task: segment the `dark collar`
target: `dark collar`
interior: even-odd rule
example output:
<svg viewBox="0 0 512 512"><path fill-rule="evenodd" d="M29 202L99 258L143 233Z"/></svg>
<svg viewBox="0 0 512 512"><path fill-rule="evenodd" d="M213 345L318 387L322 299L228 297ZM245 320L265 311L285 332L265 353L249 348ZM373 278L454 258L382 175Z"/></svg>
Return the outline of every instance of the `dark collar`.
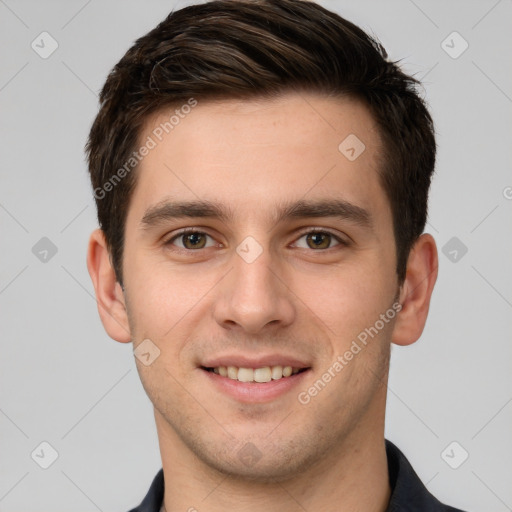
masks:
<svg viewBox="0 0 512 512"><path fill-rule="evenodd" d="M392 492L388 508L386 512L407 512L411 510L418 512L464 512L462 511L445 505L440 502L429 492L421 481L404 454L392 443L385 439L390 485Z"/></svg>
<svg viewBox="0 0 512 512"><path fill-rule="evenodd" d="M387 512L408 512L414 508L414 512L464 512L442 504L429 492L421 481L405 456L394 444L385 439L390 483L392 492ZM163 501L164 493L164 478L162 468L155 477L146 496L139 506L129 512L159 512Z"/></svg>

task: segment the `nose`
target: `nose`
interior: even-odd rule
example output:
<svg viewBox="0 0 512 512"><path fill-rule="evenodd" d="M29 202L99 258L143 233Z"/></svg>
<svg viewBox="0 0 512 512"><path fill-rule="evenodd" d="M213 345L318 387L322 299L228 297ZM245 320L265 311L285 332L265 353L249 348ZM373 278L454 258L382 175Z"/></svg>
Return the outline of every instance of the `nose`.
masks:
<svg viewBox="0 0 512 512"><path fill-rule="evenodd" d="M248 262L237 253L233 253L233 268L222 281L216 291L217 295L214 307L214 318L221 327L228 329L240 329L247 333L256 334L273 326L275 328L288 326L293 322L296 314L293 299L293 293L285 277L279 269L280 267L267 249L262 252L254 261Z"/></svg>

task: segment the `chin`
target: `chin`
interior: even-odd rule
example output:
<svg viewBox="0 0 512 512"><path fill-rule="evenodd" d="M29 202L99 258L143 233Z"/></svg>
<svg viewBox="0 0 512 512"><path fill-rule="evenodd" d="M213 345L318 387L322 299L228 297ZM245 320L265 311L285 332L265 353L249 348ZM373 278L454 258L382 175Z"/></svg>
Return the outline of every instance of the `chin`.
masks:
<svg viewBox="0 0 512 512"><path fill-rule="evenodd" d="M289 461L278 459L275 455L265 461L265 455L261 459L252 465L242 462L238 460L222 461L218 459L207 462L213 469L235 481L256 483L263 484L274 484L280 482L286 482L296 477L298 473L303 473L303 462L295 460L292 466Z"/></svg>
<svg viewBox="0 0 512 512"><path fill-rule="evenodd" d="M311 439L306 437L306 441L296 438L285 441L276 439L272 442L264 438L256 439L252 442L235 441L229 446L225 446L224 450L213 451L211 443L206 447L197 444L191 447L196 455L205 465L235 481L268 484L288 481L302 475L314 465L314 461L323 459L322 443L319 438L316 445L311 443Z"/></svg>

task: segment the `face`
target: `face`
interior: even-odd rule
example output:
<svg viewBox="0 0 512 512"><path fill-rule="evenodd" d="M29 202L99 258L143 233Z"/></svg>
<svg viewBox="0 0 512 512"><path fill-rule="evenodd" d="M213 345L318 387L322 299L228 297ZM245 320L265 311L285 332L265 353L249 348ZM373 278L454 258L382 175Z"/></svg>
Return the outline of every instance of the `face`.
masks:
<svg viewBox="0 0 512 512"><path fill-rule="evenodd" d="M170 118L167 111L151 117L140 140L151 136L157 144L141 162L127 218L123 266L126 306L134 348L148 338L161 353L148 367L137 360L138 371L145 389L154 406L160 440L189 455L197 464L254 480L285 480L311 466L324 463L383 426L389 349L396 311L392 307L397 294L396 257L390 206L377 177L381 144L375 124L366 108L355 100L291 94L272 100L200 102L160 142L153 131Z"/></svg>

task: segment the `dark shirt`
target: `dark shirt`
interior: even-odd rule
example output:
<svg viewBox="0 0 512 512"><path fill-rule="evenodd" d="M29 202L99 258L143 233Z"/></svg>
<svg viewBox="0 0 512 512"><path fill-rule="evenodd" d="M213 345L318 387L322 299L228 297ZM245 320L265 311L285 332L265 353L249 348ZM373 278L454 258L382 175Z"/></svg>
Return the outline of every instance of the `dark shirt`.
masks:
<svg viewBox="0 0 512 512"><path fill-rule="evenodd" d="M386 512L464 512L460 510L443 504L430 494L415 472L403 453L390 441L385 440L390 484L392 490L389 504ZM133 509L129 512L159 512L162 505L164 494L164 477L162 468L156 475L146 496L139 507Z"/></svg>

